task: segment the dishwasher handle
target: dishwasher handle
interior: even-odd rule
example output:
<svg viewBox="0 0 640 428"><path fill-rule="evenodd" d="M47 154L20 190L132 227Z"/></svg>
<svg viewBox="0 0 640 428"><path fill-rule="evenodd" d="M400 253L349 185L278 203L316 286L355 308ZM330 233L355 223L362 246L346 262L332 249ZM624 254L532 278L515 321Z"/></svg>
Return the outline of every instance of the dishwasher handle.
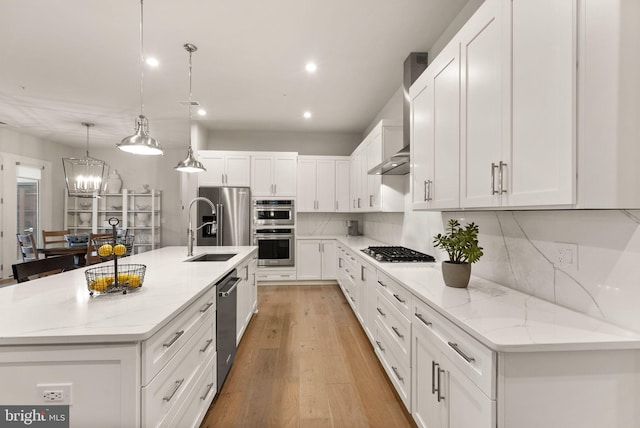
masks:
<svg viewBox="0 0 640 428"><path fill-rule="evenodd" d="M229 296L235 289L242 280L242 278L238 277L229 278L229 281L234 281L233 285L226 290L225 291L221 291L218 293L220 297L229 297Z"/></svg>

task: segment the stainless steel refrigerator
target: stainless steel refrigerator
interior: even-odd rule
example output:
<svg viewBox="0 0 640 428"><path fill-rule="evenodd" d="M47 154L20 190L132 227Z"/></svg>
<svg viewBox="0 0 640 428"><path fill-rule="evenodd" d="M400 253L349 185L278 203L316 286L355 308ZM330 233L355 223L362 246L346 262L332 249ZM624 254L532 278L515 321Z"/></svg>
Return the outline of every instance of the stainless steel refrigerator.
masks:
<svg viewBox="0 0 640 428"><path fill-rule="evenodd" d="M209 199L214 205L214 211L209 204L204 201L197 201L197 225L208 224L197 231L197 246L246 246L251 245L251 193L249 187L199 187L198 196Z"/></svg>

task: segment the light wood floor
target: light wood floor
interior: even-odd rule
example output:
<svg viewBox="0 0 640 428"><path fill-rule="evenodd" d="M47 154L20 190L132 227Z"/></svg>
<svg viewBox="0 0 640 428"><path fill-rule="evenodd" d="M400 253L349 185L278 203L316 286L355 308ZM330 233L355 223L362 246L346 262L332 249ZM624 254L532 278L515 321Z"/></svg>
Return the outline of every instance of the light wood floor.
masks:
<svg viewBox="0 0 640 428"><path fill-rule="evenodd" d="M415 426L396 394L356 318L337 285L321 286L295 286L267 286L258 288L258 300L259 314L254 316L238 349L235 361L225 384L204 418L201 428L236 427L409 427Z"/></svg>

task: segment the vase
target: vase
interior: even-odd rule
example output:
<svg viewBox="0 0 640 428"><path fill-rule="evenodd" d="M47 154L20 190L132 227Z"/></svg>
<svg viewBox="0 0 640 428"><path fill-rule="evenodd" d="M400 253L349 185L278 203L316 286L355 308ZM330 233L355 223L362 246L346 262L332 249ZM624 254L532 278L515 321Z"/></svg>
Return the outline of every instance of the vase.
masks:
<svg viewBox="0 0 640 428"><path fill-rule="evenodd" d="M453 263L449 261L444 261L442 264L442 272L445 285L454 288L466 288L469 282L471 270L471 264L467 263Z"/></svg>
<svg viewBox="0 0 640 428"><path fill-rule="evenodd" d="M91 224L92 217L92 213L81 212L83 213L79 213L80 225L81 226L90 226Z"/></svg>
<svg viewBox="0 0 640 428"><path fill-rule="evenodd" d="M106 185L106 190L108 194L119 194L121 190L122 186L122 182L121 178L115 169L111 171L108 177Z"/></svg>

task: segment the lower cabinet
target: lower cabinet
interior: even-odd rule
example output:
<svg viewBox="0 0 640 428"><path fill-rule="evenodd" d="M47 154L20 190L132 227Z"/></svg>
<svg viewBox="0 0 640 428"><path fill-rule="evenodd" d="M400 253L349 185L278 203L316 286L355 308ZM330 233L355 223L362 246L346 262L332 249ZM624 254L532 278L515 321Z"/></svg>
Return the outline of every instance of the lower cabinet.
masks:
<svg viewBox="0 0 640 428"><path fill-rule="evenodd" d="M305 239L296 239L296 267L298 280L325 280L336 279L336 240Z"/></svg>
<svg viewBox="0 0 640 428"><path fill-rule="evenodd" d="M238 266L237 273L241 280L237 287L237 301L236 324L236 344L238 345L253 315L257 310L257 288L256 283L257 255Z"/></svg>

